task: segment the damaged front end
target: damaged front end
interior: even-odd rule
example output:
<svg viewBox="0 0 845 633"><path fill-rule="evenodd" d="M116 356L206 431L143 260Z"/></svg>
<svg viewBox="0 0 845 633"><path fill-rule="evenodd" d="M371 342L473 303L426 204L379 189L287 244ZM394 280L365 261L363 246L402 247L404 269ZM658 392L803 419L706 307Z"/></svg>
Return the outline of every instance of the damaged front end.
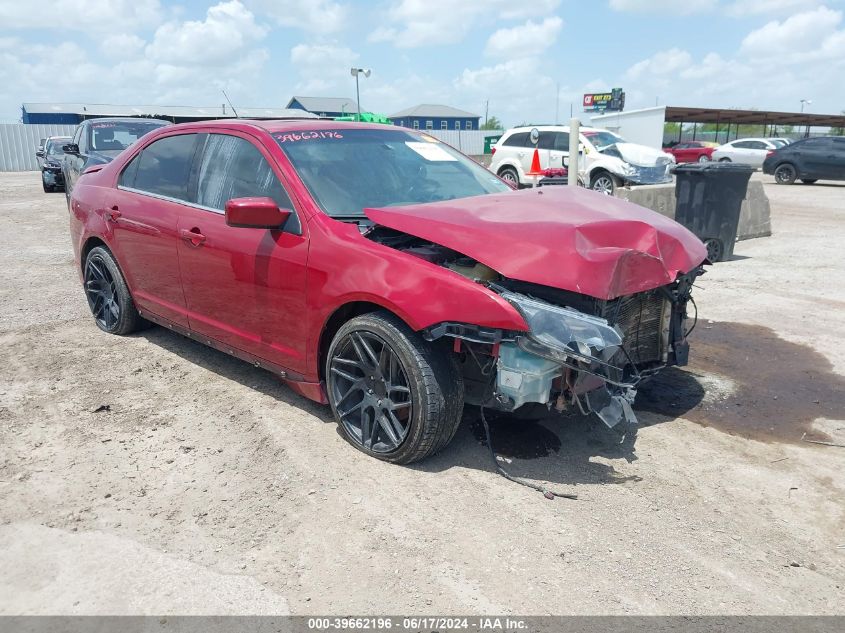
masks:
<svg viewBox="0 0 845 633"><path fill-rule="evenodd" d="M688 357L687 312L693 280L704 271L699 266L671 284L651 290L609 300L601 300L567 291L504 279L488 285L520 312L529 327L528 332L508 333L470 329L453 324L443 324L428 331L430 340L449 335L456 339L454 348L463 366L468 402L504 411L517 411L524 408L542 406L561 412L594 413L610 428L622 422L637 423L632 407L639 383L668 365L686 365Z"/></svg>

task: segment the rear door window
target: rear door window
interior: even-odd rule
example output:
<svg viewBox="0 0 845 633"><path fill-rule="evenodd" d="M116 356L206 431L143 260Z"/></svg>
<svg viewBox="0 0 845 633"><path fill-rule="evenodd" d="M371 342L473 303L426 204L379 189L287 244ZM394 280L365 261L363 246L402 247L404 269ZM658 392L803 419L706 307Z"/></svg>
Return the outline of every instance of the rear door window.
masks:
<svg viewBox="0 0 845 633"><path fill-rule="evenodd" d="M525 147L529 146L529 133L527 132L513 134L506 139L502 144L505 146L510 146Z"/></svg>
<svg viewBox="0 0 845 633"><path fill-rule="evenodd" d="M135 171L133 188L142 191L183 201L190 201L188 190L189 175L197 140L197 134L183 134L162 138L145 147L138 158L137 168L130 164Z"/></svg>

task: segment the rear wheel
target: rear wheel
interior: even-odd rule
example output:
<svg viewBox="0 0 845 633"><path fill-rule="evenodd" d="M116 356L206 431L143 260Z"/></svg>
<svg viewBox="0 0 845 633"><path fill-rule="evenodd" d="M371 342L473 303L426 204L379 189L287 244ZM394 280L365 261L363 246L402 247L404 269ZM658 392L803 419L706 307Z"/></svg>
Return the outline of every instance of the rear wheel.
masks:
<svg viewBox="0 0 845 633"><path fill-rule="evenodd" d="M601 171L592 176L590 188L594 191L608 195L613 195L620 182L618 178L606 171Z"/></svg>
<svg viewBox="0 0 845 633"><path fill-rule="evenodd" d="M698 162L701 163L705 163L710 162L710 159L705 153L698 158Z"/></svg>
<svg viewBox="0 0 845 633"><path fill-rule="evenodd" d="M86 257L83 277L85 292L91 312L98 327L104 331L112 334L125 335L140 329L144 323L135 306L125 281L113 256L106 248L98 246L92 249Z"/></svg>
<svg viewBox="0 0 845 633"><path fill-rule="evenodd" d="M795 167L789 163L784 163L777 166L774 172L774 177L777 184L786 185L790 185L794 183L797 177L797 173Z"/></svg>
<svg viewBox="0 0 845 633"><path fill-rule="evenodd" d="M519 185L519 180L517 171L511 167L505 167L500 170L498 174L500 178L513 185L517 188Z"/></svg>
<svg viewBox="0 0 845 633"><path fill-rule="evenodd" d="M817 182L817 179L801 179L802 183L804 184L811 185Z"/></svg>
<svg viewBox="0 0 845 633"><path fill-rule="evenodd" d="M724 249L721 240L714 238L710 238L704 241L707 251L707 259L712 262L718 262L723 260L724 254Z"/></svg>
<svg viewBox="0 0 845 633"><path fill-rule="evenodd" d="M423 339L390 313L378 312L357 317L344 324L335 335L327 355L326 374L328 397L342 434L347 441L366 454L388 462L406 464L431 456L446 446L452 439L460 422L463 405L463 381L456 365L447 351Z"/></svg>

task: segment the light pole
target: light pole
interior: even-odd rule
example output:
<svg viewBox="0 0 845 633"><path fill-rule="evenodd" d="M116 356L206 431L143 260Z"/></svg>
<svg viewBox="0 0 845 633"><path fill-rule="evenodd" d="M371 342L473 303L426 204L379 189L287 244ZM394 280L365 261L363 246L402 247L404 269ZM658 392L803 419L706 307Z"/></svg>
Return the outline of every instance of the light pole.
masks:
<svg viewBox="0 0 845 633"><path fill-rule="evenodd" d="M801 104L801 113L805 112L804 111L805 103L806 105L810 105L812 104L812 100L806 99L802 99L800 100Z"/></svg>
<svg viewBox="0 0 845 633"><path fill-rule="evenodd" d="M356 91L357 113L357 122L358 120L360 123L361 117L360 94L359 89L359 74L363 74L365 77L369 77L371 74L371 69L357 68L353 67L351 70L351 75L355 77L356 81Z"/></svg>

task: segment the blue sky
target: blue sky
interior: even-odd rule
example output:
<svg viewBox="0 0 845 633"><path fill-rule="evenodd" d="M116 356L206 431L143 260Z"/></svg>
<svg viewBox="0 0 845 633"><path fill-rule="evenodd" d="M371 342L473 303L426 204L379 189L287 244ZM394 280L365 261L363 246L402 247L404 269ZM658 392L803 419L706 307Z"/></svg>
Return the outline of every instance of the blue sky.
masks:
<svg viewBox="0 0 845 633"><path fill-rule="evenodd" d="M292 95L354 97L354 81L348 70L353 65L373 68L373 75L361 83L362 107L388 114L421 103L444 103L483 114L484 102L506 125L553 120L558 86L561 118L568 117L571 102L578 114L582 92L622 87L627 92L627 109L661 104L799 110L801 98L813 100L810 111L830 113L845 110L845 20L842 0L593 0L534 0L523 3L501 0L396 0L389 2L350 0L227 0L222 2L149 0L51 0L52 10L45 12L42 4L0 0L0 122L16 121L22 101L189 105L220 104L224 88L236 106L284 106Z"/></svg>

